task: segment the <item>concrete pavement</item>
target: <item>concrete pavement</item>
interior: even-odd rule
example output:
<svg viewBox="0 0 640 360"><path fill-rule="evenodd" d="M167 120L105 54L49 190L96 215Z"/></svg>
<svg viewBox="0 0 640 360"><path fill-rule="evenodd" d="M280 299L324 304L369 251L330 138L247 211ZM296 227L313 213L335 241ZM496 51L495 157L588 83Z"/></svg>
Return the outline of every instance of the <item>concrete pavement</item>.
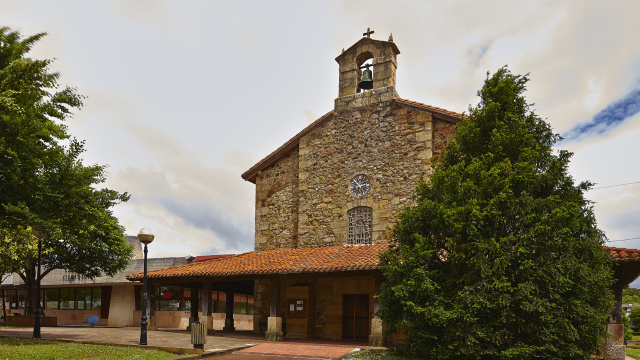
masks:
<svg viewBox="0 0 640 360"><path fill-rule="evenodd" d="M70 326L41 327L41 339L67 341L80 343L161 349L173 353L196 357L214 357L221 360L253 360L257 359L272 360L305 359L309 360L324 359L336 359L359 348L370 348L363 342L324 341L320 340L295 340L287 339L282 342L266 342L263 337L247 332L225 333L218 333L214 336L207 336L207 341L204 347L204 351L192 348L190 332L184 330L164 329L147 332L147 345L139 345L140 335L140 327L120 328L104 327ZM0 328L0 337L32 338L33 329L26 327L16 327L12 328Z"/></svg>

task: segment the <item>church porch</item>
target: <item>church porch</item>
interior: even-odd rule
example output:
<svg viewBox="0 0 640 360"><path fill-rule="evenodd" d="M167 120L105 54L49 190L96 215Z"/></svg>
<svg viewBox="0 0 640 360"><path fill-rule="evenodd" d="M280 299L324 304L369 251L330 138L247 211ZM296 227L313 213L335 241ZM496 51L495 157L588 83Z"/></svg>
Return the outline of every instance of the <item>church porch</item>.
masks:
<svg viewBox="0 0 640 360"><path fill-rule="evenodd" d="M261 329L267 328L265 335L268 340L298 339L317 339L328 340L365 341L374 346L384 345L381 320L373 315L378 309L378 301L375 297L382 281L382 274L377 271L363 271L324 273L307 273L290 276L274 276L256 279L255 321Z"/></svg>
<svg viewBox="0 0 640 360"><path fill-rule="evenodd" d="M384 344L381 321L373 316L377 308L377 301L374 297L382 281L382 276L378 268L379 254L387 249L388 244L379 244L354 246L344 245L306 248L288 248L250 252L225 258L152 271L148 273L150 284L180 284L203 290L203 315L209 322L211 305L207 304L205 309L204 299L209 299L207 285L212 290L216 287L229 291L237 291L238 285L245 288L241 291L249 292L248 286L252 283L254 299L253 331L274 340L291 339L363 340L372 339L374 346ZM225 329L233 331L235 325L227 307ZM141 281L142 273L127 276L130 281ZM155 314L151 314L151 323L153 326ZM199 314L192 310L192 319Z"/></svg>
<svg viewBox="0 0 640 360"><path fill-rule="evenodd" d="M154 279L149 281L148 299L149 325L152 330L161 328L172 329L189 329L191 323L197 320L201 323L205 323L209 334L213 335L214 331L253 331L253 311L254 307L253 280L233 278L212 280L211 278L193 277L194 278L165 279ZM136 286L136 310L133 318L141 318L140 303L142 296L141 286Z"/></svg>

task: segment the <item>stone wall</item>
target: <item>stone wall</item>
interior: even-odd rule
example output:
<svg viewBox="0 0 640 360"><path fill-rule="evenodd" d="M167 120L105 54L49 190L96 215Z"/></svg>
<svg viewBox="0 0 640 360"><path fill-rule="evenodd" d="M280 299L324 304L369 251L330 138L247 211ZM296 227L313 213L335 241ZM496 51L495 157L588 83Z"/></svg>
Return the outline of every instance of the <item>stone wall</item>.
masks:
<svg viewBox="0 0 640 360"><path fill-rule="evenodd" d="M343 97L356 94L361 91L358 87L362 75L362 71L359 67L367 60L372 59L373 67L369 69L373 71L373 89L377 89L389 86L394 87L396 83L396 79L397 59L396 55L399 51L394 43L365 38L363 38L336 58L339 65L339 97Z"/></svg>
<svg viewBox="0 0 640 360"><path fill-rule="evenodd" d="M259 172L256 178L255 234L255 250L260 250L297 246L298 200L297 192L298 184L298 149L294 148L285 156L266 169Z"/></svg>
<svg viewBox="0 0 640 360"><path fill-rule="evenodd" d="M298 246L316 246L348 243L348 211L357 206L371 207L373 214L372 243L386 241L387 227L393 226L397 214L410 203L415 188L421 176L430 174L432 161L432 133L434 122L431 113L425 110L391 101L386 101L336 112L335 118L310 132L299 141L299 183ZM349 184L352 178L359 174L366 174L370 180L370 191L358 199L349 193ZM439 126L440 135L445 136L447 126Z"/></svg>
<svg viewBox="0 0 640 360"><path fill-rule="evenodd" d="M334 245L348 243L348 211L359 206L371 207L373 216L372 243L386 241L387 228L393 226L398 213L411 202L414 190L421 176L428 176L432 170L432 164L439 159L446 143L453 133L454 122L437 119L428 110L394 101L378 101L361 107L353 102L364 97L362 93L343 98L344 110L335 111L333 118L316 127L300 138L298 146L266 169L259 172L256 178L256 215L255 250L261 250L286 247ZM369 192L360 198L353 197L348 190L351 178L360 174L368 175L371 184Z"/></svg>
<svg viewBox="0 0 640 360"><path fill-rule="evenodd" d="M448 121L438 120L434 121L433 139L432 142L432 160L431 160L433 164L437 163L440 159L443 151L449 139L453 136L454 132L454 123Z"/></svg>

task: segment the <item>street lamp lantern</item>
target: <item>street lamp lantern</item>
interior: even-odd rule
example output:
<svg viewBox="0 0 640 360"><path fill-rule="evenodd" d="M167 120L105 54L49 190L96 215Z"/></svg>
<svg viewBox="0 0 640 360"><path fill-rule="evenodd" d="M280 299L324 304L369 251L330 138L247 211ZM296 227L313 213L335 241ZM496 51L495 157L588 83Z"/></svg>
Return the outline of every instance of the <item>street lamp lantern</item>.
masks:
<svg viewBox="0 0 640 360"><path fill-rule="evenodd" d="M138 238L140 242L146 245L150 243L154 240L154 236L150 229L145 227L141 229L137 235Z"/></svg>
<svg viewBox="0 0 640 360"><path fill-rule="evenodd" d="M142 311L141 324L140 345L147 345L147 324L148 326L147 317L147 251L147 245L154 240L154 236L150 229L145 227L141 229L137 235L139 241L144 244L144 265L143 286L143 290Z"/></svg>

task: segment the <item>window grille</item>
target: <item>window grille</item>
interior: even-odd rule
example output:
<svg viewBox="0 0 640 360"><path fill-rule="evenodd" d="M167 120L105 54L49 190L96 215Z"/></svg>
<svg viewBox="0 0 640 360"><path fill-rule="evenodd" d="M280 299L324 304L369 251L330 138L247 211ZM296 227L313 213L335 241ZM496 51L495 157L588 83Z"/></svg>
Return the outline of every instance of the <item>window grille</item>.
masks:
<svg viewBox="0 0 640 360"><path fill-rule="evenodd" d="M348 244L370 244L372 241L371 237L372 223L372 209L369 207L357 207L348 212L349 225L348 238Z"/></svg>

